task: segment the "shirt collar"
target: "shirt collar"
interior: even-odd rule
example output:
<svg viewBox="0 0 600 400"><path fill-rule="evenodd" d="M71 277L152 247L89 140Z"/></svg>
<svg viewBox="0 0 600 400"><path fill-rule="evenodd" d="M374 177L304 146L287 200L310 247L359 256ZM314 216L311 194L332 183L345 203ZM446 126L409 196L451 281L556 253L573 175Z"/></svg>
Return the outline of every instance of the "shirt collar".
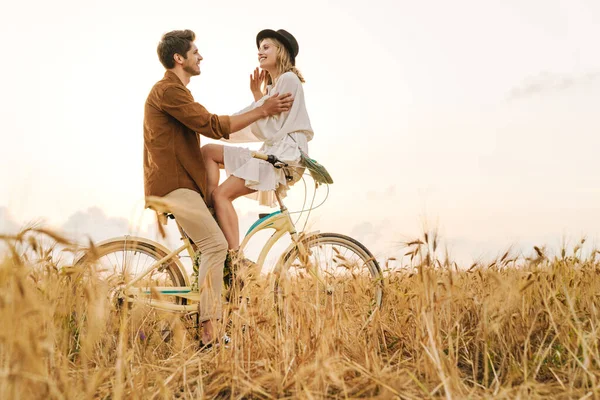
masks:
<svg viewBox="0 0 600 400"><path fill-rule="evenodd" d="M164 78L165 78L171 81L177 82L183 85L183 83L180 79L175 73L170 70L166 70L165 73Z"/></svg>

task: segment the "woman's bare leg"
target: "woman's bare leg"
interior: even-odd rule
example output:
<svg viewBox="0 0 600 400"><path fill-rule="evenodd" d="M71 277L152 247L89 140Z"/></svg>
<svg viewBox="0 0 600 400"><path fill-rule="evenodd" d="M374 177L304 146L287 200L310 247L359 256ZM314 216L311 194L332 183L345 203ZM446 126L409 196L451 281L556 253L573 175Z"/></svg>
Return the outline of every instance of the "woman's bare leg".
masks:
<svg viewBox="0 0 600 400"><path fill-rule="evenodd" d="M207 192L205 200L207 205L215 207L212 195L218 185L220 177L220 169L223 168L224 160L224 146L216 144L206 144L201 149L207 174Z"/></svg>
<svg viewBox="0 0 600 400"><path fill-rule="evenodd" d="M239 226L238 217L232 203L234 199L254 192L254 190L247 188L243 179L231 175L226 181L215 189L212 193L212 198L218 222L228 243L229 249L236 250L239 248Z"/></svg>

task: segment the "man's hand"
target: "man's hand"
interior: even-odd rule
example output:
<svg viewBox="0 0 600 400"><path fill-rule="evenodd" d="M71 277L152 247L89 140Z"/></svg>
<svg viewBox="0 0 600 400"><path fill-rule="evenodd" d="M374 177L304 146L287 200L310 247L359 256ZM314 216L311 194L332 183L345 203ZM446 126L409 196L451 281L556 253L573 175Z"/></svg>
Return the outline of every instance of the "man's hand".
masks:
<svg viewBox="0 0 600 400"><path fill-rule="evenodd" d="M264 103L260 108L262 112L264 117L275 115L288 111L291 107L294 99L290 93L286 93L280 96L279 93L275 93L274 95L267 99Z"/></svg>
<svg viewBox="0 0 600 400"><path fill-rule="evenodd" d="M269 98L260 106L242 114L230 116L230 132L236 132L261 119L284 112L289 111L294 100L291 93L286 93L280 96L277 92Z"/></svg>
<svg viewBox="0 0 600 400"><path fill-rule="evenodd" d="M261 90L261 86L265 76L265 70L261 70L259 73L259 68L256 68L253 74L250 75L250 89L252 93L255 100L256 101L260 100L263 96L263 94Z"/></svg>

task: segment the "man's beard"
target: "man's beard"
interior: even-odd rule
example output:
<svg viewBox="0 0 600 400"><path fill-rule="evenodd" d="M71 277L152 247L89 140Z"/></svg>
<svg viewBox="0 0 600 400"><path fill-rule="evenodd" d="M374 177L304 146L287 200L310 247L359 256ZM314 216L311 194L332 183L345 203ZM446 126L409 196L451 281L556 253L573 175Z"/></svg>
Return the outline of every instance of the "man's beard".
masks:
<svg viewBox="0 0 600 400"><path fill-rule="evenodd" d="M193 66L187 65L186 64L183 68L185 72L186 72L191 75L200 75L199 66L197 69Z"/></svg>

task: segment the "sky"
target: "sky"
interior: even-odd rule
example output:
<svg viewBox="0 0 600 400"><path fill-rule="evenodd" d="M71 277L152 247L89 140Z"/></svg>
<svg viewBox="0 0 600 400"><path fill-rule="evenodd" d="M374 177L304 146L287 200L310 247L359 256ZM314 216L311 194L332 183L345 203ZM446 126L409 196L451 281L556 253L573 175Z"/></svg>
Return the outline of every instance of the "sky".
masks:
<svg viewBox="0 0 600 400"><path fill-rule="evenodd" d="M216 114L233 114L252 102L248 76L257 65L256 33L265 28L289 30L301 45L296 64L304 75L306 104L315 134L309 153L328 168L335 181L324 205L311 213L309 228L350 234L363 242L380 257L403 255L401 243L421 235L425 226L438 230L454 257L464 263L502 253L510 246L528 253L534 245L556 248L565 240L571 244L585 236L592 245L600 238L600 179L596 154L600 144L597 106L600 102L600 52L596 49L600 30L600 3L592 0L384 1L308 1L270 5L241 1L180 1L173 3L154 1L5 1L0 19L0 33L4 39L0 71L4 77L0 98L0 231L13 231L36 220L79 237L88 235L97 240L133 232L152 234L152 213L143 210L142 127L144 101L151 87L165 73L156 56L156 46L162 34L173 29L193 29L203 58L200 75L188 85L196 100ZM246 199L236 201L242 232L250 226L258 212L270 211ZM300 185L289 193L290 209L301 207L304 191ZM317 201L326 195L319 189Z"/></svg>

